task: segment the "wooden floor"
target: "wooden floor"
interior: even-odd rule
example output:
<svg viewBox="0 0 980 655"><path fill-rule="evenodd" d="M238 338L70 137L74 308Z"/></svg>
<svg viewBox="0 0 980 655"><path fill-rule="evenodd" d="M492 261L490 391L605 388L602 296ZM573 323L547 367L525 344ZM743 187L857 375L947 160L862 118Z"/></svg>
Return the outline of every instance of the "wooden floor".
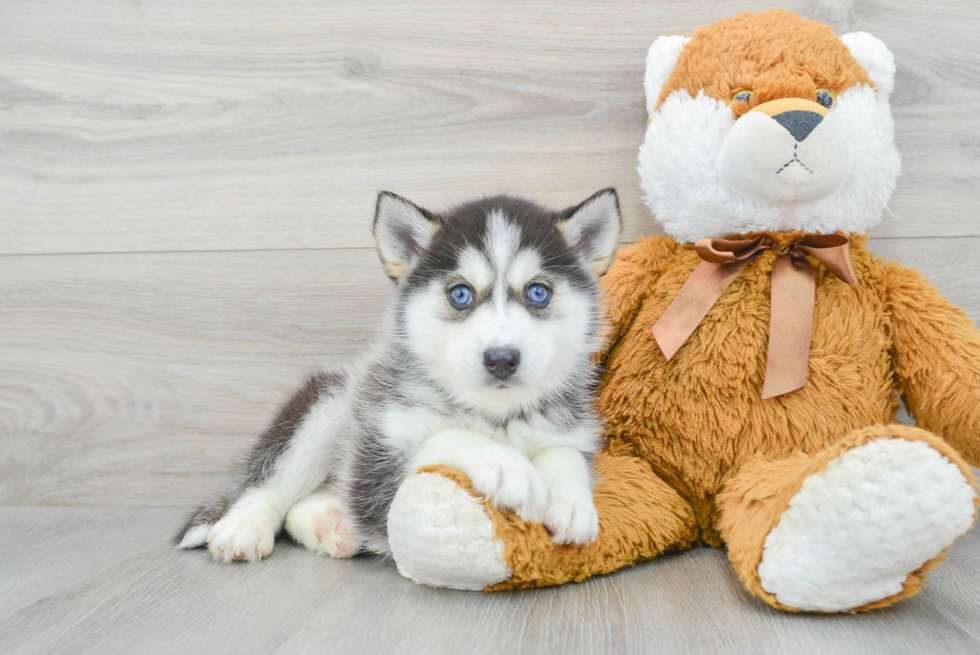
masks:
<svg viewBox="0 0 980 655"><path fill-rule="evenodd" d="M609 653L748 653L844 655L858 653L975 654L980 632L980 539L962 539L933 577L929 588L915 599L876 613L853 616L792 615L781 613L746 595L721 550L704 548L663 557L616 574L558 588L489 594L427 589L398 576L393 566L363 557L343 562L320 557L293 545L280 547L260 565L215 565L205 551L174 551L166 542L183 513L171 508L0 508L1 547L6 556L0 569L0 652L7 653L342 653L382 654Z"/></svg>
<svg viewBox="0 0 980 655"><path fill-rule="evenodd" d="M2 0L0 21L0 527L0 652L365 652L980 652L980 543L962 539L925 593L884 612L856 617L789 616L772 611L742 593L720 551L701 550L669 557L608 577L558 589L490 596L421 589L378 561L332 562L286 547L260 566L217 567L201 553L176 553L167 544L185 511L226 483L229 463L310 367L345 362L366 345L392 292L372 249L369 226L376 191L387 188L435 208L491 189L519 192L555 205L572 204L605 185L619 188L627 226L623 243L659 229L641 202L635 169L645 121L642 82L646 48L660 34L685 32L745 9L764 9L771 0L593 0L562 3L231 0ZM904 173L884 221L873 231L872 249L924 271L951 298L980 320L980 10L967 0L791 0L782 4L846 30L869 30L892 47L899 67L893 103Z"/></svg>

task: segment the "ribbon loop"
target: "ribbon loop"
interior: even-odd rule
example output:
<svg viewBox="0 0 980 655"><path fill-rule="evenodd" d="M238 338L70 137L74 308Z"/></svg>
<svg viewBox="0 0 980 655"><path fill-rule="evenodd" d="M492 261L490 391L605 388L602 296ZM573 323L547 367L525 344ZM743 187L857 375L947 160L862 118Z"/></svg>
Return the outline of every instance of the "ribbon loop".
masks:
<svg viewBox="0 0 980 655"><path fill-rule="evenodd" d="M771 238L764 236L756 239L733 240L727 239L702 239L695 243L695 250L703 260L713 263L725 263L748 259L765 249L772 246Z"/></svg>
<svg viewBox="0 0 980 655"><path fill-rule="evenodd" d="M674 300L652 329L654 338L668 361L680 349L724 292L757 254L769 248L778 253L772 269L770 327L765 379L762 394L763 399L778 396L805 386L812 329L815 289L813 267L806 258L811 255L845 283L854 285L857 278L850 255L849 240L841 234L811 235L789 244L777 244L770 236L764 235L754 239L701 239L694 246L702 261L687 280Z"/></svg>
<svg viewBox="0 0 980 655"><path fill-rule="evenodd" d="M841 280L850 285L856 284L858 280L850 254L849 240L842 235L832 234L828 235L813 235L806 237L793 246L820 261L828 270Z"/></svg>

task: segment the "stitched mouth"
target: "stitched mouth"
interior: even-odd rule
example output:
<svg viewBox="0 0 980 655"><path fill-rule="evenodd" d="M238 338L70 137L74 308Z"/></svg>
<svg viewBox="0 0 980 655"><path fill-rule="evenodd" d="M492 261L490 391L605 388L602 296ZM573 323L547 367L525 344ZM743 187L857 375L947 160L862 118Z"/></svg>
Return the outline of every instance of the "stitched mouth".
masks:
<svg viewBox="0 0 980 655"><path fill-rule="evenodd" d="M810 173L813 174L813 171L806 166L798 157L797 150L799 144L794 144L794 149L793 158L790 160L776 171L777 176L780 173L792 164L797 163Z"/></svg>

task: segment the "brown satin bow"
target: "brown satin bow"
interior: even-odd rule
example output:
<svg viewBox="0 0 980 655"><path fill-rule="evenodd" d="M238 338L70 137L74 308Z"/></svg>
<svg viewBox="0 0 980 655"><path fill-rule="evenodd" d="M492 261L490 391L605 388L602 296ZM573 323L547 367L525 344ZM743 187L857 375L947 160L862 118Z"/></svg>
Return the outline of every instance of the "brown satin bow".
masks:
<svg viewBox="0 0 980 655"><path fill-rule="evenodd" d="M717 239L701 239L695 245L696 251L703 260L687 280L674 300L653 328L654 338L668 360L680 349L724 291L748 265L752 258L764 250L773 249L778 255L773 264L771 283L771 309L768 352L762 398L766 399L794 391L805 386L812 329L815 290L814 273L805 256L811 255L846 284L855 284L857 279L850 255L848 239L841 235L810 235L788 245L780 246L769 236L739 240Z"/></svg>

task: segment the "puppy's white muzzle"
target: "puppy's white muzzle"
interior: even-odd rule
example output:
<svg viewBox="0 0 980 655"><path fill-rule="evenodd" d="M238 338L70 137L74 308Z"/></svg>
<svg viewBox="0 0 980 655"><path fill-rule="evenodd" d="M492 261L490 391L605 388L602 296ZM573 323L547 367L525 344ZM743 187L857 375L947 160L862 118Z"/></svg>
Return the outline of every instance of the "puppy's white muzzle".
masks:
<svg viewBox="0 0 980 655"><path fill-rule="evenodd" d="M718 156L717 169L721 182L733 191L758 200L780 205L786 205L815 201L835 193L842 187L851 172L852 158L844 131L834 116L818 103L796 98L787 98L764 103L754 108L739 119L724 140Z"/></svg>

